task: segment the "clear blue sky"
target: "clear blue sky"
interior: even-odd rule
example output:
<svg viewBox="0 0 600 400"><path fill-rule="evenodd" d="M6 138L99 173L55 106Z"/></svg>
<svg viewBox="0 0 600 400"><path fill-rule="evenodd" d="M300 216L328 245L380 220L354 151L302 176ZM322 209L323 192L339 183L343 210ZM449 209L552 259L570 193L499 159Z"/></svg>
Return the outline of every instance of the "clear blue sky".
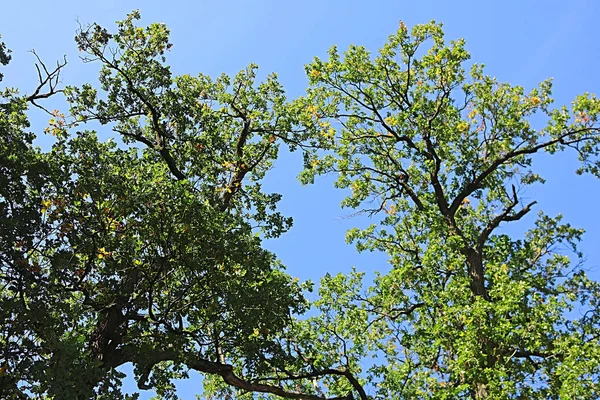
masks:
<svg viewBox="0 0 600 400"><path fill-rule="evenodd" d="M333 43L344 49L350 44L360 44L375 52L397 28L400 19L410 26L432 20L443 22L448 39L465 38L474 61L486 64L488 73L501 80L531 88L544 79L554 77L554 93L558 104L569 103L575 95L586 91L600 93L600 76L597 72L600 53L600 42L596 33L600 12L600 2L591 0L551 1L514 0L494 1L403 1L251 0L223 1L120 1L116 0L76 1L57 0L53 1L30 0L25 2L7 1L0 7L0 33L13 52L13 62L5 71L5 83L28 91L35 86L34 57L26 52L33 47L48 63L66 54L70 61L63 79L68 84L96 81L96 68L79 62L73 37L79 21L84 24L94 22L109 26L133 9L141 9L144 23L163 22L171 29L174 46L169 59L175 73L233 74L251 62L258 63L263 74L276 71L291 98L303 94L307 84L303 68L314 56L324 56ZM267 189L282 193L281 210L296 220L293 229L283 237L267 244L287 265L290 273L303 279L317 279L326 272L346 271L352 266L368 271L386 268L384 256L370 254L357 256L353 248L343 242L346 228L369 221L344 218L351 212L338 208L344 194L332 188L330 180L323 178L311 187L301 187L294 178L302 165L297 155L283 157L268 179ZM541 158L539 166L548 183L525 194L538 200L536 211L542 210L551 215L563 213L565 220L587 230L582 248L588 257L587 266L596 278L600 278L600 235L598 198L600 194L600 183L591 177L575 177L576 159L571 157ZM179 394L184 399L192 399L194 383L182 385Z"/></svg>

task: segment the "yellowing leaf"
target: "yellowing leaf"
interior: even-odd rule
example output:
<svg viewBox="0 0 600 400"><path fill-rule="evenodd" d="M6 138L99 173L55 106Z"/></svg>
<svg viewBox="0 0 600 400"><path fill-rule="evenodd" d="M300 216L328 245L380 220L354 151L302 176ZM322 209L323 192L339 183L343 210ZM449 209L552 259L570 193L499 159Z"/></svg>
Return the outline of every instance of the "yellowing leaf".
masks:
<svg viewBox="0 0 600 400"><path fill-rule="evenodd" d="M311 105L306 108L306 109L309 113L313 114L316 113L317 109L317 107L313 105Z"/></svg>
<svg viewBox="0 0 600 400"><path fill-rule="evenodd" d="M48 208L51 206L52 202L51 200L44 200L41 202L42 206L41 211L42 213L46 213Z"/></svg>
<svg viewBox="0 0 600 400"><path fill-rule="evenodd" d="M99 259L103 259L110 256L111 254L111 252L107 252L104 247L101 248L100 249L99 247L97 256Z"/></svg>
<svg viewBox="0 0 600 400"><path fill-rule="evenodd" d="M461 121L458 125L457 127L460 132L463 132L468 130L469 128L469 124L465 121Z"/></svg>

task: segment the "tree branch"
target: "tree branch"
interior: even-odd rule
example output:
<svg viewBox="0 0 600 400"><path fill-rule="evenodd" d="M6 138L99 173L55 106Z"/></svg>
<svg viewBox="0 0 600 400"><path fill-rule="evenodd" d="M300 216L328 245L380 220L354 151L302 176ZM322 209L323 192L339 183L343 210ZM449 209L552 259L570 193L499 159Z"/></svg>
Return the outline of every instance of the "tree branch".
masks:
<svg viewBox="0 0 600 400"><path fill-rule="evenodd" d="M36 100L48 98L56 94L64 91L56 89L60 82L60 75L61 71L67 64L66 56L63 57L63 62L57 61L55 70L49 71L45 64L34 50L30 52L36 57L37 61L35 65L38 75L39 84L38 85L32 94L25 99L35 106L43 110L49 114L53 114L51 112L42 106L36 103ZM45 92L42 92L42 90L47 87L49 89Z"/></svg>
<svg viewBox="0 0 600 400"><path fill-rule="evenodd" d="M95 49L90 42L90 48L92 49L92 53L102 62L122 76L126 83L128 88L147 108L151 115L152 126L157 136L157 141L153 146L160 154L167 164L168 167L172 174L179 180L187 179L185 176L180 170L167 148L167 144L165 142L167 136L161 126L160 121L161 114L157 108L143 95L135 85L132 79L115 63L106 58L102 51Z"/></svg>
<svg viewBox="0 0 600 400"><path fill-rule="evenodd" d="M483 252L483 247L491 234L499 225L501 222L516 221L520 219L528 213L537 202L538 201L534 201L525 206L522 210L514 214L510 214L512 211L519 203L514 185L512 185L512 190L513 198L511 204L499 215L492 219L482 231L479 237L476 250L480 254Z"/></svg>
<svg viewBox="0 0 600 400"><path fill-rule="evenodd" d="M353 398L351 393L346 396L330 398L302 393L287 391L278 386L250 382L241 378L235 374L231 365L217 363L202 359L197 359L186 363L188 367L197 371L221 376L226 383L236 388L255 393L264 393L273 394L288 399L319 400L351 400ZM349 373L336 370L327 370L328 374L344 375L348 378ZM361 399L367 400L366 394ZM319 376L319 374L314 374L314 376Z"/></svg>
<svg viewBox="0 0 600 400"><path fill-rule="evenodd" d="M497 159L468 184L464 188L453 201L450 207L450 214L454 215L462 203L463 200L475 191L481 188L483 181L495 171L501 165L519 156L538 153L538 151L556 144L566 144L564 139L570 136L586 132L596 132L600 131L600 128L589 127L578 129L573 131L569 131L556 138L529 148L518 150L514 150ZM569 144L582 142L591 139L588 137L583 137L569 142Z"/></svg>

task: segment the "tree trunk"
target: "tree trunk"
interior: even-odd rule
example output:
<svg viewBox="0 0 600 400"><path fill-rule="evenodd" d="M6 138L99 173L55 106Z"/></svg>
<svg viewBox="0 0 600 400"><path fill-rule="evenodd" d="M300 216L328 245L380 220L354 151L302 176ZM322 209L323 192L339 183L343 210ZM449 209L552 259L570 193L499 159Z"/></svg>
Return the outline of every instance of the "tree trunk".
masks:
<svg viewBox="0 0 600 400"><path fill-rule="evenodd" d="M470 287L474 295L482 297L486 300L490 300L485 284L484 270L483 265L483 261L481 257L475 250L471 248L467 248L465 251L466 255L466 260L469 274L471 279L471 283Z"/></svg>

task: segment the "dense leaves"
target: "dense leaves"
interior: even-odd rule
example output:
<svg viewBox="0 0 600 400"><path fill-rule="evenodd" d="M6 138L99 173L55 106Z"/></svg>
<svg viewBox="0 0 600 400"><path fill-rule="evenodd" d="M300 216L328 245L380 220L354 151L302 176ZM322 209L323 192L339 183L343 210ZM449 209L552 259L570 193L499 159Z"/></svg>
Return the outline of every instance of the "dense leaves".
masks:
<svg viewBox="0 0 600 400"><path fill-rule="evenodd" d="M535 154L575 149L583 165L579 172L597 173L599 100L588 94L577 97L570 108L552 109L550 80L529 92L486 76L478 63L465 70L469 57L462 40L445 43L440 24L431 23L408 30L403 23L374 58L364 47L351 46L342 56L332 47L328 60L317 59L306 68L311 84L304 104L314 129L329 139L326 153L312 152L302 177L310 183L316 174L337 173L336 187L352 189L342 205L371 214L377 222L365 229L352 229L347 237L359 250L384 251L389 257L390 270L379 274L372 285L363 289L360 273L325 278L317 306L323 316L310 320L307 325L324 333L316 351L328 355L328 364L342 363L358 373L365 368L364 381L378 398L595 398L599 395L600 353L597 313L598 284L589 280L578 262L577 243L582 232L542 212L522 239L514 239L497 228L521 219L535 207L536 202L524 203L521 196L530 184L544 181L533 168ZM548 121L536 129L532 117Z"/></svg>
<svg viewBox="0 0 600 400"><path fill-rule="evenodd" d="M95 24L82 28L75 39L84 61L100 65L99 83L64 88L70 110L52 112L46 131L46 149L34 148L27 115L28 107L56 94L62 63L51 71L38 59L39 85L29 97L5 88L0 105L0 352L0 393L3 398L106 399L136 398L122 393L123 365L132 363L139 390L154 389L160 398L175 398L172 381L194 371L203 373L204 396L228 398L362 399L463 398L596 398L600 395L599 284L587 278L577 246L583 231L539 211L537 219L522 219L536 207L536 202L522 202L527 186L544 181L535 169L536 154L574 151L582 162L579 172L600 175L598 158L600 101L588 94L577 97L570 107L553 108L550 80L528 92L485 75L482 65L470 64L464 41L445 42L441 26L432 22L409 30L403 24L375 56L355 45L341 55L334 46L327 60L316 59L306 67L310 85L306 96L289 103L274 74L257 83L254 64L235 76L173 75L165 60L171 47L168 28L162 24L137 27L137 11L118 23L115 32ZM318 174L336 173L336 186L350 191L342 205L370 215L373 225L347 232L359 251L381 251L389 257L389 268L369 283L361 271L324 277L309 317L304 292L311 287L287 276L274 255L262 248L262 238L276 238L291 227L291 219L276 212L279 195L263 192L260 182L274 165L281 143L304 152L303 183L313 182ZM525 234L515 237L500 229L514 222ZM9 51L0 42L0 64L10 62Z"/></svg>
<svg viewBox="0 0 600 400"><path fill-rule="evenodd" d="M223 75L215 81L203 75L172 77L162 55L169 47L166 28L158 23L145 29L134 26L135 13L119 24L114 36L95 24L79 33L76 41L92 60L102 63L99 93L89 85L65 90L72 107L69 117L55 111L46 130L56 138L51 150L45 153L32 147L33 134L27 133L26 100L35 101L7 90L2 115L2 300L3 396L23 397L36 394L59 398L91 398L95 392L102 398L121 398L119 365L133 363L140 389L153 387L166 398L171 397L171 378L184 376L189 368L237 379L226 360L244 359L239 373L260 374L264 365L262 358L281 356L261 332L281 330L290 320L292 313L301 313L305 307L300 285L283 272L274 255L261 248L261 237L276 237L289 228L291 220L274 211L279 195L262 192L260 182L278 152L274 134L290 132L285 97L274 76L257 85L253 66L232 78ZM100 141L95 132L77 129L93 119L109 125L122 136L123 145L114 140Z"/></svg>

